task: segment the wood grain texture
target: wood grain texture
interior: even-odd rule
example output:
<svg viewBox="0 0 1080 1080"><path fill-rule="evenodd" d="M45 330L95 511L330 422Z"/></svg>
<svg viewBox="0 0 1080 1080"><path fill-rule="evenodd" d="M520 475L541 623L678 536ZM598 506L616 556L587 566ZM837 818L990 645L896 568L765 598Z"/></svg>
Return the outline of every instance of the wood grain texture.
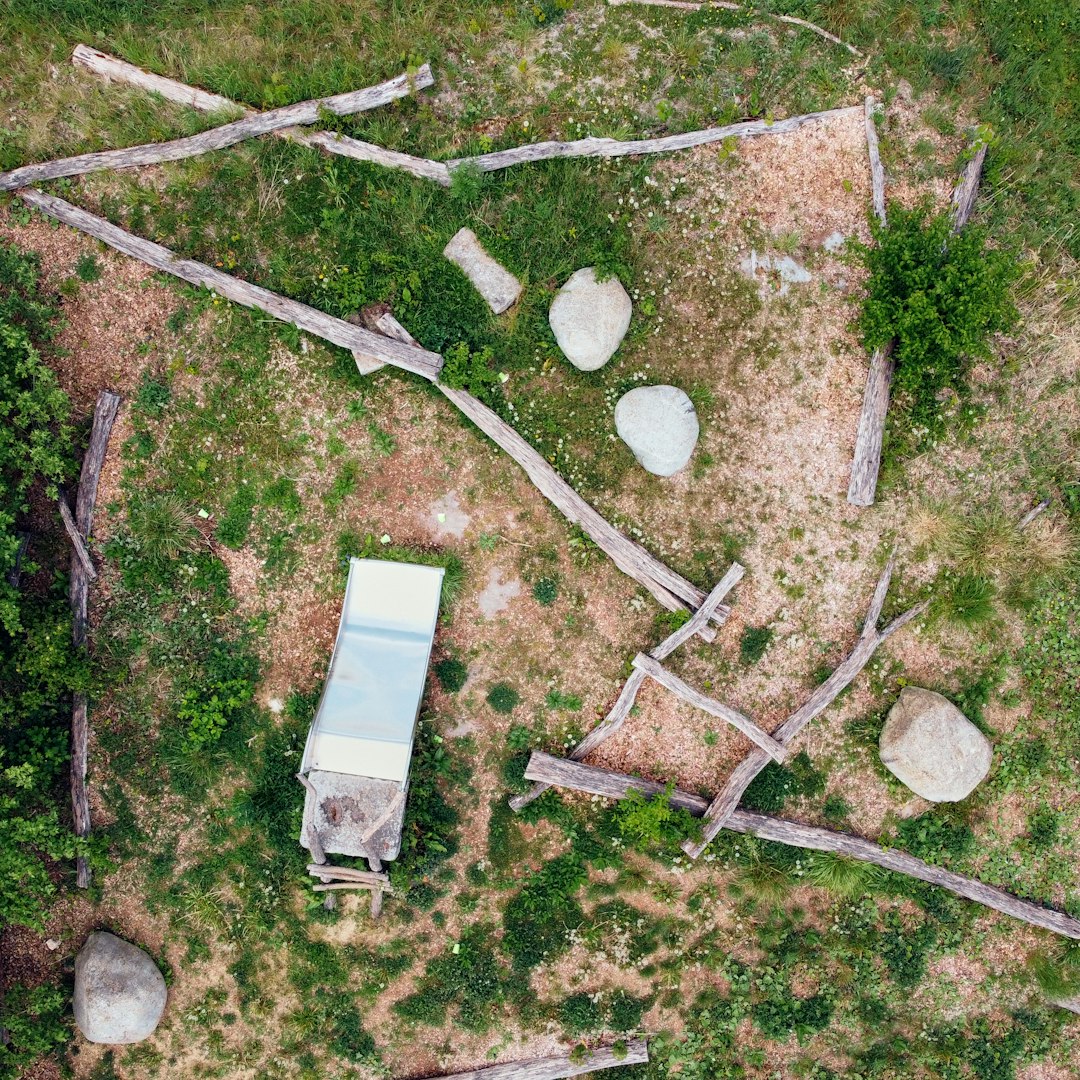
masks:
<svg viewBox="0 0 1080 1080"><path fill-rule="evenodd" d="M257 111L225 97L209 93L171 79L149 73L133 65L83 45L77 45L73 54L73 62L106 79L125 83L160 95L168 100L206 112L238 110L247 116L258 115ZM337 155L403 170L446 186L451 182L445 164L386 149L333 132L305 132L298 128L282 128L271 133L276 136ZM433 84L427 65L420 72L427 72L423 80L418 78L414 83L414 89Z"/></svg>
<svg viewBox="0 0 1080 1080"><path fill-rule="evenodd" d="M406 347L383 336L195 261L182 258L163 246L138 237L61 199L33 189L18 192L24 202L50 216L101 240L117 250L188 282L209 289L234 302L261 310L274 317L365 357L401 368L431 380L436 378L442 366L441 355L416 347Z"/></svg>
<svg viewBox="0 0 1080 1080"><path fill-rule="evenodd" d="M661 663L651 656L638 653L632 662L634 667L645 672L649 677L694 707L728 723L747 737L767 755L777 762L784 762L786 755L786 748L774 739L747 716L703 694L663 667Z"/></svg>
<svg viewBox="0 0 1080 1080"><path fill-rule="evenodd" d="M974 152L962 171L961 177L952 194L951 203L952 229L954 233L959 232L967 223L972 213L980 182L982 170L988 147L984 141L978 139L973 147Z"/></svg>
<svg viewBox="0 0 1080 1080"><path fill-rule="evenodd" d="M74 518L65 495L61 494L58 500L58 506L62 522L72 543L74 555L78 559L84 573L90 582L96 581L97 573L85 543L77 528Z"/></svg>
<svg viewBox="0 0 1080 1080"><path fill-rule="evenodd" d="M946 889L957 895L1051 932L1080 940L1080 921L1063 913L1016 897L1000 889L926 863L904 852L887 848L859 837L752 812L737 810L726 820L725 828L775 842L806 849L827 852L869 863ZM632 790L651 796L663 793L666 786L651 781L534 752L525 773L527 778L542 780L550 784L616 799L624 798ZM698 817L708 811L708 799L676 789L670 795L671 803Z"/></svg>
<svg viewBox="0 0 1080 1080"><path fill-rule="evenodd" d="M806 701L773 732L773 737L784 746L788 746L807 724L824 710L858 675L880 645L909 622L925 611L929 602L923 602L909 609L880 631L875 628L890 584L895 562L895 554L890 557L877 582L860 635L852 651ZM693 858L698 858L734 811L750 783L770 761L769 756L756 747L733 771L726 784L711 802L700 842L686 842L682 848Z"/></svg>
<svg viewBox="0 0 1080 1080"><path fill-rule="evenodd" d="M703 603L685 624L676 630L649 653L657 660L663 660L696 634L706 627L726 596L745 574L745 568L735 562L708 595Z"/></svg>
<svg viewBox="0 0 1080 1080"><path fill-rule="evenodd" d="M874 213L882 226L886 225L885 186L885 173L881 159L877 132L876 117L883 107L871 96L865 98L865 128L872 183L872 204Z"/></svg>
<svg viewBox="0 0 1080 1080"><path fill-rule="evenodd" d="M786 134L812 123L851 112L851 107L810 113L771 122L766 120L752 120L725 126L650 139L626 141L592 137L573 141L547 141L471 157L454 159L446 163L451 171L466 166L485 172L509 167L523 163L556 158L610 157L664 153L718 142L728 138L748 138L771 134Z"/></svg>
<svg viewBox="0 0 1080 1080"><path fill-rule="evenodd" d="M324 110L337 115L348 115L387 104L411 93L414 87L430 86L434 80L426 64L414 77L405 73L377 86L320 99L311 100L264 112L255 113L196 135L170 141L84 154L48 162L23 166L0 174L0 190L12 190L35 183L109 169L119 169L152 165L194 157L231 146L243 141L279 130L314 123Z"/></svg>
<svg viewBox="0 0 1080 1080"><path fill-rule="evenodd" d="M104 390L99 393L95 406L89 441L81 467L73 525L73 538L82 542L85 553L85 541L90 535L100 476L121 398L112 391ZM75 832L78 837L87 837L92 829L87 782L89 726L88 721L88 700L85 693L76 692L73 702L69 782ZM71 557L69 595L73 619L73 644L77 650L85 650L87 643L89 575L77 547ZM91 873L86 857L78 856L76 862L78 888L88 888L91 882ZM72 517L65 499L61 499L61 515L66 508L65 526Z"/></svg>
<svg viewBox="0 0 1080 1080"><path fill-rule="evenodd" d="M645 1063L649 1060L646 1040L632 1039L626 1041L626 1053L618 1056L611 1048L597 1048L589 1051L584 1061L574 1062L569 1054L513 1062L488 1066L479 1069L443 1075L436 1080L563 1080L621 1066Z"/></svg>
<svg viewBox="0 0 1080 1080"><path fill-rule="evenodd" d="M671 569L609 523L576 492L535 449L489 408L466 392L437 383L438 389L466 416L521 467L534 485L569 521L578 525L612 560L618 568L647 588L664 607L673 611L696 610L706 599L705 593ZM383 313L374 317L372 324L383 334L394 339L406 348L415 341L391 314ZM698 633L707 640L713 640L714 630L703 626ZM717 610L711 619L715 623L723 623L728 613Z"/></svg>
<svg viewBox="0 0 1080 1080"><path fill-rule="evenodd" d="M873 505L880 468L884 432L891 391L891 384L895 370L895 362L892 356L893 342L885 348L876 350L871 357L858 425L847 499L850 504L862 507Z"/></svg>

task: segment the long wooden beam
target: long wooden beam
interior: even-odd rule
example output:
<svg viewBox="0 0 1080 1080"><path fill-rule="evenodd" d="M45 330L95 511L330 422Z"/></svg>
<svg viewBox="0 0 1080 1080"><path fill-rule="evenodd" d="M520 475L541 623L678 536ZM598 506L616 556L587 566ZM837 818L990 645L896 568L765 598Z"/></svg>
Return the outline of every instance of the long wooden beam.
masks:
<svg viewBox="0 0 1080 1080"><path fill-rule="evenodd" d="M783 762L787 753L785 747L762 729L748 717L734 709L701 693L664 667L661 663L651 656L638 653L631 664L662 686L691 705L733 726L749 739L774 761Z"/></svg>
<svg viewBox="0 0 1080 1080"><path fill-rule="evenodd" d="M121 401L120 396L112 391L104 390L99 393L95 406L89 442L82 464L76 500L74 528L84 543L90 534L101 471L107 451L109 439ZM75 832L78 837L87 837L92 829L87 784L88 750L89 731L87 695L81 691L74 693L71 738L70 787ZM73 617L73 644L80 652L87 648L89 576L76 547L71 558L69 596ZM78 888L88 888L92 879L88 860L83 856L77 856L76 875Z"/></svg>
<svg viewBox="0 0 1080 1080"><path fill-rule="evenodd" d="M97 238L110 246L155 268L198 286L209 289L236 303L261 310L276 318L361 355L416 373L430 380L437 379L443 363L441 355L416 347L406 347L381 335L220 271L197 261L182 258L165 247L134 235L105 220L54 196L32 189L17 192L24 202L61 222Z"/></svg>
<svg viewBox="0 0 1080 1080"><path fill-rule="evenodd" d="M707 627L715 612L719 611L725 597L745 574L745 568L735 561L725 574L686 623L677 629L655 648L650 651L650 655L657 660L663 660L696 634Z"/></svg>
<svg viewBox="0 0 1080 1080"><path fill-rule="evenodd" d="M810 113L775 121L763 120L746 121L730 125L650 139L627 141L593 137L571 141L544 141L481 155L455 159L446 162L451 172L464 166L484 172L498 170L524 163L557 158L609 158L670 152L718 142L731 138L741 139L771 134L787 134L811 123L852 112L852 107Z"/></svg>
<svg viewBox="0 0 1080 1080"><path fill-rule="evenodd" d="M612 1047L591 1049L581 1058L575 1053L493 1065L474 1070L444 1075L434 1080L564 1080L616 1067L646 1063L649 1059L646 1040L632 1039L626 1041L624 1053L617 1053Z"/></svg>
<svg viewBox="0 0 1080 1080"><path fill-rule="evenodd" d="M895 562L895 552L889 559L877 582L859 638L849 655L791 716L773 732L773 737L784 746L788 746L807 724L829 706L862 670L881 644L926 609L928 601L914 606L879 631L877 626L891 580ZM706 821L700 842L688 841L682 847L691 858L698 858L736 809L748 786L770 761L769 755L756 747L733 771L725 785L712 801L706 814Z"/></svg>
<svg viewBox="0 0 1080 1080"><path fill-rule="evenodd" d="M158 164L197 156L234 145L242 141L278 130L314 123L324 110L337 115L347 115L384 105L411 93L414 88L430 86L434 81L430 68L425 65L414 76L407 73L376 86L329 97L302 102L265 112L252 114L193 136L169 141L79 155L49 162L23 166L0 174L0 190L12 190L35 183L108 169L118 169Z"/></svg>
<svg viewBox="0 0 1080 1080"><path fill-rule="evenodd" d="M248 116L258 115L257 111L232 100L146 71L110 55L80 44L73 51L73 63L105 79L124 83L159 95L170 101L206 112L238 109ZM284 128L273 132L276 136L310 147L341 156L403 170L446 186L450 184L449 172L445 164L390 150L333 132L306 132L299 128ZM430 69L425 65L418 74L427 73L413 83L415 90L432 83Z"/></svg>
<svg viewBox="0 0 1080 1080"><path fill-rule="evenodd" d="M932 865L896 849L889 849L859 837L752 812L737 810L726 819L724 827L730 830L801 848L832 853L868 863L918 879L1043 929L1074 939L1080 939L1080 921L1064 913L1016 897L1000 889ZM610 798L622 799L632 790L651 796L665 793L665 785L534 751L525 773L527 778ZM671 804L699 817L708 810L708 799L677 789L671 792Z"/></svg>

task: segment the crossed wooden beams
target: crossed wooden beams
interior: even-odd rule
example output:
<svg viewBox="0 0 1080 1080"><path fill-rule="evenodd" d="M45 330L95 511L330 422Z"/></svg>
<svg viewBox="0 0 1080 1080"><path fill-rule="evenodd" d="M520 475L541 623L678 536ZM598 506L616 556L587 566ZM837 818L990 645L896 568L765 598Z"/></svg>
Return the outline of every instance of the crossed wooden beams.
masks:
<svg viewBox="0 0 1080 1080"><path fill-rule="evenodd" d="M858 641L845 659L796 712L792 713L771 736L744 714L703 695L666 670L660 662L694 634L696 619L703 625L719 610L720 602L745 573L743 566L735 562L691 619L648 654L638 654L633 661L633 671L608 716L571 751L570 761L580 762L622 726L646 677L652 678L693 705L733 725L756 744L704 811L702 838L699 842L686 841L682 848L696 860L720 830L728 825L746 788L771 759L782 763L792 740L852 682L882 643L926 609L928 600L914 606L879 630L878 624L894 570L894 551L878 579ZM510 807L518 812L552 785L537 778L527 793L510 798Z"/></svg>

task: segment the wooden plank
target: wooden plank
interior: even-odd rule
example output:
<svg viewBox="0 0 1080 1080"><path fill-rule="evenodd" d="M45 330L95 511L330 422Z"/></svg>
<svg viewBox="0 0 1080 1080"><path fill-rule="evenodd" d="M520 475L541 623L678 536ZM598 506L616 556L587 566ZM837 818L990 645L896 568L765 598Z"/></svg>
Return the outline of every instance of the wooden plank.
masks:
<svg viewBox="0 0 1080 1080"><path fill-rule="evenodd" d="M98 575L84 541L78 530L66 497L62 493L58 499L58 505L61 518L73 546L74 554L78 559L84 573L90 582L96 581Z"/></svg>
<svg viewBox="0 0 1080 1080"><path fill-rule="evenodd" d="M588 1051L583 1061L575 1061L570 1054L518 1061L488 1066L479 1069L444 1075L437 1080L563 1080L617 1067L645 1063L649 1060L646 1040L641 1039L626 1040L626 1053L619 1055L610 1048L598 1048Z"/></svg>
<svg viewBox="0 0 1080 1080"><path fill-rule="evenodd" d="M879 632L876 625L890 583L895 559L891 556L878 581L861 634L849 655L811 695L803 705L784 721L773 734L777 741L787 747L809 722L823 711L858 675L880 645L910 621L925 611L928 601L915 605ZM688 842L682 847L693 858L698 858L737 806L750 783L770 761L769 756L759 749L754 749L733 771L726 784L714 798L706 815L706 822L700 842Z"/></svg>
<svg viewBox="0 0 1080 1080"><path fill-rule="evenodd" d="M791 846L832 853L868 863L918 879L1033 925L1073 939L1080 939L1080 921L1063 913L1016 897L1000 889L926 863L906 853L851 835L738 809L726 821L724 828ZM526 777L541 779L552 784L616 799L624 798L631 789L651 796L665 792L664 785L535 752L526 771ZM707 810L708 801L696 795L676 789L671 793L671 804L698 816Z"/></svg>
<svg viewBox="0 0 1080 1080"><path fill-rule="evenodd" d="M257 309L335 344L374 360L384 362L434 381L442 367L442 356L426 350L407 347L378 334L195 261L182 258L163 246L138 237L61 199L32 189L17 193L27 204L60 221L97 238L119 251L190 283L203 287L244 306Z"/></svg>
<svg viewBox="0 0 1080 1080"><path fill-rule="evenodd" d="M121 401L120 395L104 389L99 394L95 405L89 441L81 467L73 525L73 539L84 541L90 535L100 476L107 451L109 439ZM75 833L80 837L87 837L92 829L87 785L89 729L88 718L88 700L85 693L77 692L73 700L69 781ZM87 644L89 575L76 547L71 557L69 597L73 618L73 643L77 650L85 650ZM76 877L78 888L88 888L91 882L91 872L86 857L78 856L76 860ZM66 508L65 527L72 514L65 498L61 498L61 515Z"/></svg>
<svg viewBox="0 0 1080 1080"><path fill-rule="evenodd" d="M481 155L450 160L447 164L451 172L464 166L487 172L535 161L562 158L600 157L605 158L670 152L718 142L731 138L740 139L772 134L788 134L808 124L850 113L852 107L810 113L775 121L753 120L720 127L649 139L625 141L593 137L572 141L546 141Z"/></svg>
<svg viewBox="0 0 1080 1080"><path fill-rule="evenodd" d="M539 491L571 522L577 524L612 560L618 568L647 588L662 605L670 610L696 610L706 599L704 592L676 573L610 524L594 509L511 427L486 406L466 392L437 383L439 390L485 434L516 461ZM398 341L404 347L416 342L389 312L376 315L372 323L381 333ZM714 640L714 630L703 626L698 633L707 640ZM728 612L714 612L712 621L722 625Z"/></svg>
<svg viewBox="0 0 1080 1080"><path fill-rule="evenodd" d="M257 115L257 111L225 97L209 93L168 78L152 74L124 61L83 45L77 45L73 54L73 62L106 79L125 83L160 95L168 100L206 112L239 110L245 115ZM285 128L272 132L276 136L333 154L403 170L446 186L450 184L449 172L445 164L386 149L333 132L324 131L308 133L298 129ZM416 81L414 89L421 88Z"/></svg>
<svg viewBox="0 0 1080 1080"><path fill-rule="evenodd" d="M359 890L372 891L380 894L384 893L393 896L394 892L392 888L381 884L356 880L347 880L312 884L313 892L320 893L347 890Z"/></svg>
<svg viewBox="0 0 1080 1080"><path fill-rule="evenodd" d="M887 347L875 351L871 357L858 425L847 499L850 504L862 507L874 504L881 460L884 430L890 400L891 384L895 370L895 363L892 353L894 343L890 342Z"/></svg>
<svg viewBox="0 0 1080 1080"><path fill-rule="evenodd" d="M962 171L961 177L952 194L951 202L952 226L953 233L959 232L966 224L970 218L978 191L983 166L988 146L979 138L975 145L974 154L968 161Z"/></svg>
<svg viewBox="0 0 1080 1080"><path fill-rule="evenodd" d="M868 95L865 100L865 129L871 173L873 210L882 226L886 226L885 187L885 177L884 168L880 157L879 142L877 134L876 117L883 107Z"/></svg>
<svg viewBox="0 0 1080 1080"><path fill-rule="evenodd" d="M384 873L376 873L372 871L334 865L329 863L323 864L314 863L306 865L309 874L325 877L335 877L343 879L362 881L367 883L389 888L390 884L389 877Z"/></svg>
<svg viewBox="0 0 1080 1080"><path fill-rule="evenodd" d="M624 684L615 704L602 722L593 729L574 747L569 756L571 760L581 761L620 729L634 705L638 691L645 682L646 674L643 670L634 669ZM545 792L551 785L541 782L535 782L527 792L511 797L507 803L514 811L518 812Z"/></svg>
<svg viewBox="0 0 1080 1080"><path fill-rule="evenodd" d="M663 660L707 625L727 594L744 576L745 568L735 561L690 619L651 651L650 655L657 660Z"/></svg>
<svg viewBox="0 0 1080 1080"><path fill-rule="evenodd" d="M738 730L754 743L768 756L778 762L784 762L787 749L745 715L699 692L683 680L666 669L654 657L639 653L632 662L634 667L643 671L652 679L696 708L725 721Z"/></svg>
<svg viewBox="0 0 1080 1080"><path fill-rule="evenodd" d="M376 86L325 98L306 101L264 112L255 113L196 135L165 142L84 154L48 162L23 166L0 174L0 190L13 190L35 183L109 169L120 169L157 164L184 159L229 147L245 140L295 126L314 123L324 110L337 115L349 115L387 104L435 82L426 64L414 77L406 73Z"/></svg>

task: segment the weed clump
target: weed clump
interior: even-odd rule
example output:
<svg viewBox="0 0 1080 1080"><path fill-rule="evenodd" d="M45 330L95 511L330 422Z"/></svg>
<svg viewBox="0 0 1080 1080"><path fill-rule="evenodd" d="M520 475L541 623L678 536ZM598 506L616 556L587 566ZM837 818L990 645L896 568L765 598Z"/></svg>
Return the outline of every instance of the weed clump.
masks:
<svg viewBox="0 0 1080 1080"><path fill-rule="evenodd" d="M462 661L455 658L445 658L434 664L434 671L438 682L443 691L449 693L456 693L462 689L467 679L468 673L468 666Z"/></svg>
<svg viewBox="0 0 1080 1080"><path fill-rule="evenodd" d="M543 606L550 606L555 602L558 596L558 584L553 578L542 578L535 583L532 590L534 599Z"/></svg>
<svg viewBox="0 0 1080 1080"><path fill-rule="evenodd" d="M520 701L520 696L516 690L504 683L496 683L489 689L486 700L492 709L501 714L511 714Z"/></svg>
<svg viewBox="0 0 1080 1080"><path fill-rule="evenodd" d="M772 628L766 627L748 627L744 629L740 641L740 658L743 664L748 666L757 663L764 655L774 636Z"/></svg>

